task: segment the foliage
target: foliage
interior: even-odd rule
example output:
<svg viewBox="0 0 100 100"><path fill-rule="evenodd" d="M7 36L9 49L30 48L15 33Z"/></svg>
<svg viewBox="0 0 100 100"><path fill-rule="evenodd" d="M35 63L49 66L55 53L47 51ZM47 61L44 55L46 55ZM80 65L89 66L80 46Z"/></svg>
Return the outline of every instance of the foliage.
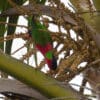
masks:
<svg viewBox="0 0 100 100"><path fill-rule="evenodd" d="M59 0L48 0L48 5L48 6L45 5L47 2L46 0L40 0L42 1L36 0L29 0L29 5L25 6L21 6L25 1L19 3L8 0L10 4L10 5L14 7L12 9L8 9L8 11L2 12L6 9L3 9L4 6L0 7L1 11L2 11L1 16L10 17L15 17L15 15L17 15L16 19L14 22L11 18L11 23L17 24L17 19L19 15L23 15L27 20L27 15L29 16L33 15L36 16L40 16L40 19L37 19L38 21L43 23L47 28L48 29L50 24L56 25L58 29L57 32L53 32L52 30L48 30L52 38L54 44L57 43L54 47L54 53L57 58L59 62L58 65L58 69L55 71L50 70L45 74L49 75L57 80L61 82L70 82L75 76L80 74L81 73L82 73L85 80L85 82L83 81L82 85L86 85L86 82L89 82L92 87L96 93L98 93L97 92L99 88L98 84L100 83L100 79L98 76L96 80L96 75L97 73L99 77L100 72L98 72L100 64L100 59L99 61L100 55L100 28L98 28L100 22L98 5L95 1L94 4L89 0L83 0L85 1L80 0L74 1L76 0L70 0L73 5L68 5L75 11L73 12L67 7ZM27 46L28 50L27 52L21 59L22 61L29 60L33 54L35 57L36 65L33 67L35 67L39 70L40 70L44 67L45 63L44 58L38 65L38 56L37 58L35 54L39 52L30 44L34 44L34 40L31 40L31 38L29 38L27 33L25 34L21 33L17 35L13 35L15 28L11 27L12 32L7 29L8 33L6 34L10 33L9 36L8 36L4 38L5 26L3 26L0 39L1 40L5 39L9 44L8 40L18 38L20 37L26 41L26 43L23 47ZM81 86L79 92L83 93L84 90ZM83 66L82 68L81 64L84 62L88 63ZM13 53L17 53L21 48L17 50ZM6 47L6 51L9 47L11 48L11 43L10 46ZM31 27L26 27L28 31ZM63 53L63 57L61 59L60 57ZM41 32L46 31L44 30L40 30ZM95 76L95 82L92 82L94 79ZM6 21L7 20L3 21L6 22ZM96 89L93 88L96 87ZM95 0L98 1L100 0ZM7 24L10 25L12 24ZM72 36L74 35L75 37ZM11 49L8 49L10 50L9 53Z"/></svg>

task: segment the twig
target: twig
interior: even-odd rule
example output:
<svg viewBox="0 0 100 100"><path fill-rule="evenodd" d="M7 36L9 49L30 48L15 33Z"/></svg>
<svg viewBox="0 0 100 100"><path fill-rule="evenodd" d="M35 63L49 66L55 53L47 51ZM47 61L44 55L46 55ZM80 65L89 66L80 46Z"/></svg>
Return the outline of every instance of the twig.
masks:
<svg viewBox="0 0 100 100"><path fill-rule="evenodd" d="M75 14L80 14L91 13L98 13L96 12L100 13L100 10L96 10L94 11L90 11L78 12Z"/></svg>
<svg viewBox="0 0 100 100"><path fill-rule="evenodd" d="M78 84L71 83L69 84L75 86L79 87L92 91L94 93L99 93L99 91L95 91L92 89L85 86L78 85Z"/></svg>
<svg viewBox="0 0 100 100"><path fill-rule="evenodd" d="M8 23L0 21L0 24L6 24L10 26L14 26L17 27L15 26L19 27L23 27L29 29L29 27L27 26L14 24L12 23Z"/></svg>
<svg viewBox="0 0 100 100"><path fill-rule="evenodd" d="M28 44L25 44L19 48L12 53L10 54L13 55L20 50L26 46Z"/></svg>
<svg viewBox="0 0 100 100"><path fill-rule="evenodd" d="M23 38L23 39L28 37L26 32L25 34L21 33L19 34L8 35L5 37L0 37L0 42L8 41L12 39L19 38Z"/></svg>
<svg viewBox="0 0 100 100"><path fill-rule="evenodd" d="M84 92L84 88L82 87L85 87L87 82L87 81L84 77L82 81L82 86L81 86L79 91L81 91L79 92L83 94Z"/></svg>
<svg viewBox="0 0 100 100"><path fill-rule="evenodd" d="M98 59L92 62L88 65L86 66L90 66L96 64L100 62L100 59Z"/></svg>
<svg viewBox="0 0 100 100"><path fill-rule="evenodd" d="M24 55L23 56L21 59L21 61L25 60L25 59L30 57L30 56L36 52L36 49L32 49L32 50L28 52Z"/></svg>
<svg viewBox="0 0 100 100"><path fill-rule="evenodd" d="M30 44L31 40L29 41L19 48L12 53L10 54L12 55L19 51L20 50L25 47L29 44Z"/></svg>

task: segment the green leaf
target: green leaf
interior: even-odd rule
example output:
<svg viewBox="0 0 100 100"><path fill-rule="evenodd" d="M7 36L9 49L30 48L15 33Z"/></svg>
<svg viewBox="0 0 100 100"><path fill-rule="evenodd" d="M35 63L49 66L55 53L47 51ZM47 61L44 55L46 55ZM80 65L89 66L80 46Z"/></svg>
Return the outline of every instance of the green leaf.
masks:
<svg viewBox="0 0 100 100"><path fill-rule="evenodd" d="M2 14L2 11L6 10L8 6L8 4L7 0L1 0L0 3L0 10ZM6 28L4 24L3 24L1 25L0 26L0 37L3 37L6 30ZM0 17L0 22L6 22L7 17ZM4 43L0 43L0 47L3 51L4 47Z"/></svg>
<svg viewBox="0 0 100 100"><path fill-rule="evenodd" d="M0 26L0 37L3 37L6 30L5 25L3 24L1 25ZM0 21L5 22L6 22L6 17L2 17L1 19L0 17ZM2 43L4 42L0 43L0 47L3 51L4 47L4 43Z"/></svg>
<svg viewBox="0 0 100 100"><path fill-rule="evenodd" d="M5 52L8 54L12 53L11 52L12 40L11 40L7 42L6 43ZM8 24L9 23L17 24L17 23L19 16L9 16ZM13 35L15 31L16 27L12 26L8 26L7 31L7 35ZM23 0L12 0L18 5L22 5L23 4Z"/></svg>
<svg viewBox="0 0 100 100"><path fill-rule="evenodd" d="M7 9L8 7L8 1L6 0L1 0L0 3L0 11L3 11Z"/></svg>

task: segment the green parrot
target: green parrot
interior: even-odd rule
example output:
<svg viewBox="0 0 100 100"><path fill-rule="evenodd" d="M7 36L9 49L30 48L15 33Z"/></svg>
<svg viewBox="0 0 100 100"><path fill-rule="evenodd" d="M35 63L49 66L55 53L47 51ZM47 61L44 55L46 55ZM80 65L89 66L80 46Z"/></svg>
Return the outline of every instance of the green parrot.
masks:
<svg viewBox="0 0 100 100"><path fill-rule="evenodd" d="M35 43L35 47L42 53L45 58L45 60L50 70L56 70L57 66L57 60L54 55L53 52L53 46L52 39L48 31L47 30L47 29L44 25L39 22L36 21L34 16L30 17L29 25L31 26L31 30L29 32L29 36L33 39ZM46 31L41 31L44 30Z"/></svg>

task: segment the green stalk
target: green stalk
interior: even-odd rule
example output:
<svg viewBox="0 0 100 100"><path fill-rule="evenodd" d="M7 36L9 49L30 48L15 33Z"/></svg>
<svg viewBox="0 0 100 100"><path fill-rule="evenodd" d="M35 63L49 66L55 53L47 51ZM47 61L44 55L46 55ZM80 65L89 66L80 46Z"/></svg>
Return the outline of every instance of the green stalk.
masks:
<svg viewBox="0 0 100 100"><path fill-rule="evenodd" d="M80 100L76 94L77 93L75 93L68 87L65 88L59 85L57 81L47 76L43 73L31 67L26 64L22 63L22 62L10 57L10 56L7 55L1 52L0 53L0 70L1 70L7 73L8 74L9 74L15 78L28 85L31 86L31 87L36 89L44 95L48 97L49 98L64 97L66 97L70 99L71 100ZM65 100L67 99L62 99Z"/></svg>

